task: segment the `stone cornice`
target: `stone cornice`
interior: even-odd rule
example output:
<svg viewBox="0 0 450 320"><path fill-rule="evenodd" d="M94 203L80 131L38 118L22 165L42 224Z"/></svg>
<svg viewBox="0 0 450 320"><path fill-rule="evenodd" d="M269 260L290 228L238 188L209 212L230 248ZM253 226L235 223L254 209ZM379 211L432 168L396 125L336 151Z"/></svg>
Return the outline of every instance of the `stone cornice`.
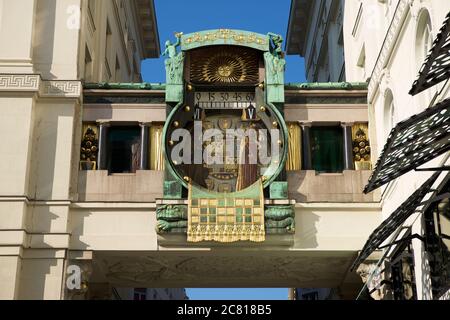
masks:
<svg viewBox="0 0 450 320"><path fill-rule="evenodd" d="M393 18L388 30L379 55L376 62L369 84L368 89L368 100L371 104L379 87L381 77L382 77L384 68L386 67L391 57L393 51L396 44L396 41L401 31L406 17L409 11L412 0L400 0L397 7Z"/></svg>
<svg viewBox="0 0 450 320"><path fill-rule="evenodd" d="M41 76L37 74L0 74L0 92L36 92L40 97L47 98L81 98L82 92L82 85L81 81L65 80L51 80L49 81L41 79Z"/></svg>

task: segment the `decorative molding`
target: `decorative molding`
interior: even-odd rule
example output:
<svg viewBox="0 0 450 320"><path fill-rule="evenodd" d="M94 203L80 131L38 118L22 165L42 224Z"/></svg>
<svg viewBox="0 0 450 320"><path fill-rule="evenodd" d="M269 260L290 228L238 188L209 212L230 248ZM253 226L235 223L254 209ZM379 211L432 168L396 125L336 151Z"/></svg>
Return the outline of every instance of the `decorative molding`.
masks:
<svg viewBox="0 0 450 320"><path fill-rule="evenodd" d="M40 83L40 75L10 74L0 74L0 91L38 91Z"/></svg>
<svg viewBox="0 0 450 320"><path fill-rule="evenodd" d="M39 93L41 97L57 97L76 98L80 97L82 90L82 86L80 81L42 81Z"/></svg>
<svg viewBox="0 0 450 320"><path fill-rule="evenodd" d="M378 84L380 92L381 92L382 96L385 96L387 90L390 89L392 90L391 85L391 77L389 69L385 68L381 71L381 72L379 76Z"/></svg>
<svg viewBox="0 0 450 320"><path fill-rule="evenodd" d="M0 92L37 92L40 97L51 98L80 98L82 93L82 85L81 81L58 81L52 80L50 81L42 80L39 74L0 74Z"/></svg>
<svg viewBox="0 0 450 320"><path fill-rule="evenodd" d="M368 99L369 103L371 103L379 86L379 81L384 69L388 63L397 40L403 25L403 23L409 11L410 5L409 6L410 0L400 0L396 9L394 16L390 25L380 53L374 68L369 85L368 92Z"/></svg>
<svg viewBox="0 0 450 320"><path fill-rule="evenodd" d="M320 276L318 270L326 268L328 279L340 279L342 273L344 273L349 263L349 259L345 257L337 257L329 261L323 258L310 258L306 264L304 257L291 255L292 256L278 254L264 255L249 252L245 254L227 255L167 255L163 254L157 257L145 255L124 259L119 256L106 257L102 260L106 278L113 285L141 286L146 285L166 285L170 283L177 283L181 285L195 281L201 284L207 283L217 285L225 282L249 285L269 279L273 282L296 285L318 281Z"/></svg>

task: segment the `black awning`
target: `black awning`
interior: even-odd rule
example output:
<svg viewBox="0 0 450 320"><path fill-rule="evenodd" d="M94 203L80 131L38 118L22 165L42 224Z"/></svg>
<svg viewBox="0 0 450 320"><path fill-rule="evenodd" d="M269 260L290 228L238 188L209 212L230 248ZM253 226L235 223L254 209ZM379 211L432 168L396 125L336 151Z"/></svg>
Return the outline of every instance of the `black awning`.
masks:
<svg viewBox="0 0 450 320"><path fill-rule="evenodd" d="M368 184L365 188L364 193L368 193L382 186L444 153L450 149L450 98L433 107L398 124L392 131L377 163Z"/></svg>
<svg viewBox="0 0 450 320"><path fill-rule="evenodd" d="M425 62L420 71L418 79L414 83L410 93L411 95L415 95L445 80L449 79L450 75L450 12L446 18L442 27Z"/></svg>
<svg viewBox="0 0 450 320"><path fill-rule="evenodd" d="M354 270L369 257L371 253L378 249L397 229L401 227L406 220L420 207L425 196L432 191L431 188L434 183L442 172L436 172L418 189L394 212L372 233L362 250L359 256L352 265L351 270Z"/></svg>

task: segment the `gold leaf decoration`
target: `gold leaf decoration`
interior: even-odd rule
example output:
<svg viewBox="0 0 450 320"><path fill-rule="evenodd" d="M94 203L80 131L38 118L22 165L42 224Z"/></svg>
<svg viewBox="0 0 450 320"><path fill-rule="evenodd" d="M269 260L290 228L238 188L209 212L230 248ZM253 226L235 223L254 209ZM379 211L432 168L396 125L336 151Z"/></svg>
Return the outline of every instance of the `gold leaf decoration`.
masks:
<svg viewBox="0 0 450 320"><path fill-rule="evenodd" d="M191 54L191 66L190 70L191 82L196 83L220 83L224 84L241 83L259 83L259 57L257 52L253 49L239 48L228 46L220 46L218 47L211 47L194 50Z"/></svg>

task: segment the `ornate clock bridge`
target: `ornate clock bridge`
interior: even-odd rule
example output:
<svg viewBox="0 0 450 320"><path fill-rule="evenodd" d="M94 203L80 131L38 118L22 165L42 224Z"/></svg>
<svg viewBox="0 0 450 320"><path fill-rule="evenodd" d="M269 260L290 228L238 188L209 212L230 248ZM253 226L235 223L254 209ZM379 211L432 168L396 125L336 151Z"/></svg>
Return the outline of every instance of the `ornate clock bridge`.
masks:
<svg viewBox="0 0 450 320"><path fill-rule="evenodd" d="M86 292L66 291L67 295L90 295L112 287L338 287L344 296L361 287L359 278L348 270L366 236L379 221L377 195L362 195L361 191L370 174L370 150L368 146L366 88L364 84L284 84L285 62L281 36L273 34L264 35L235 30L210 30L187 35L177 34L176 43L166 42L167 84L87 84L85 88L83 153L78 185L78 202L73 206L70 256L68 263L81 266L91 289ZM115 143L130 141L130 157L125 160L126 148L115 154ZM134 138L131 123L140 123Z"/></svg>

